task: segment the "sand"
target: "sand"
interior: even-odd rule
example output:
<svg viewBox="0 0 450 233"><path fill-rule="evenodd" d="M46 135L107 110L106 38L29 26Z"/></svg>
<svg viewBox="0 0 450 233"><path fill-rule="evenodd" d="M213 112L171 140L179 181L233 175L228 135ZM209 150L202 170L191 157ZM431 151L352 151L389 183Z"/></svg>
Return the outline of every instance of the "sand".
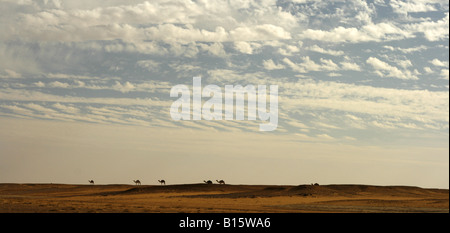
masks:
<svg viewBox="0 0 450 233"><path fill-rule="evenodd" d="M229 185L211 184L153 185L97 185L49 184L0 184L0 213L449 213L449 189L427 189L418 187L400 186L342 185L322 185L318 186L304 185L293 186L281 185Z"/></svg>

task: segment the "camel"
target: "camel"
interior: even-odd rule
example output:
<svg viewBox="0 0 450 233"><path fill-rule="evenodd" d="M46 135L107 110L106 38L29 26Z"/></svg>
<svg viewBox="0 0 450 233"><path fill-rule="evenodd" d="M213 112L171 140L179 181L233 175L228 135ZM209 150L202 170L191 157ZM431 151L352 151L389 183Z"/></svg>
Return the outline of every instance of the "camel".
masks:
<svg viewBox="0 0 450 233"><path fill-rule="evenodd" d="M94 184L94 180L88 180L90 184Z"/></svg>
<svg viewBox="0 0 450 233"><path fill-rule="evenodd" d="M158 181L162 186L164 184L165 186L165 180L158 180Z"/></svg>
<svg viewBox="0 0 450 233"><path fill-rule="evenodd" d="M225 181L223 180L216 180L217 183L221 184L225 184Z"/></svg>
<svg viewBox="0 0 450 233"><path fill-rule="evenodd" d="M214 183L210 180L206 181L204 181L204 183L208 184L212 184Z"/></svg>
<svg viewBox="0 0 450 233"><path fill-rule="evenodd" d="M133 182L137 185L141 185L141 184L140 180L133 180Z"/></svg>

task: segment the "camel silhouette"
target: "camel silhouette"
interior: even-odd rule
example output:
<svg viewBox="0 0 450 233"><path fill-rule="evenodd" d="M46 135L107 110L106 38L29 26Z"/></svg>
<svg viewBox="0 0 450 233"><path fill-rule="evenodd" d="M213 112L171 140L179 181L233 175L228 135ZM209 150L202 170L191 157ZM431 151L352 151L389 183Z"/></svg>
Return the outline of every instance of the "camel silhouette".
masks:
<svg viewBox="0 0 450 233"><path fill-rule="evenodd" d="M217 183L221 184L225 184L225 181L223 180L216 180Z"/></svg>
<svg viewBox="0 0 450 233"><path fill-rule="evenodd" d="M208 184L212 184L214 183L210 180L206 181L204 179L204 183Z"/></svg>
<svg viewBox="0 0 450 233"><path fill-rule="evenodd" d="M158 181L162 186L164 184L165 186L165 180L158 180Z"/></svg>
<svg viewBox="0 0 450 233"><path fill-rule="evenodd" d="M133 180L133 182L137 185L141 185L141 184L140 180Z"/></svg>

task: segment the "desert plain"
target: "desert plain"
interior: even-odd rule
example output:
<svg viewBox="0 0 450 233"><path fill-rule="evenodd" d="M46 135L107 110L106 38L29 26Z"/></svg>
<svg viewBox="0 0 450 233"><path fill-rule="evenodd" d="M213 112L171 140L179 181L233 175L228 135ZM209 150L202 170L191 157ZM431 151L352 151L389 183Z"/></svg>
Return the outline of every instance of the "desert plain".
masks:
<svg viewBox="0 0 450 233"><path fill-rule="evenodd" d="M194 184L156 185L137 185L115 184L106 185L78 184L24 184L2 183L0 187L0 213L449 213L449 189L434 189L406 186L343 185L250 185Z"/></svg>

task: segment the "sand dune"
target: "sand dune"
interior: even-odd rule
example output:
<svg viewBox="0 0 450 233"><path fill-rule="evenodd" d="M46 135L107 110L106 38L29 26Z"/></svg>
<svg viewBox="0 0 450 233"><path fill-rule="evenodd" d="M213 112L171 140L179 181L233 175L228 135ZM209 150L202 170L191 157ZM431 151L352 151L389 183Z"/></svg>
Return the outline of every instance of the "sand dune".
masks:
<svg viewBox="0 0 450 233"><path fill-rule="evenodd" d="M84 213L94 212L105 213L111 212L116 213L136 212L141 213L147 212L152 213L164 212L168 213L187 212L199 213L220 212L237 212L241 213L250 212L254 213L263 212L374 212L379 213L392 212L396 213L409 212L422 213L449 212L449 189L426 189L417 187L401 186L342 185L323 185L319 186L303 185L294 186L280 185L221 185L217 184L147 185L138 186L128 185L82 185L60 184L0 184L0 212L5 213L23 212L40 213L75 213L79 212Z"/></svg>

